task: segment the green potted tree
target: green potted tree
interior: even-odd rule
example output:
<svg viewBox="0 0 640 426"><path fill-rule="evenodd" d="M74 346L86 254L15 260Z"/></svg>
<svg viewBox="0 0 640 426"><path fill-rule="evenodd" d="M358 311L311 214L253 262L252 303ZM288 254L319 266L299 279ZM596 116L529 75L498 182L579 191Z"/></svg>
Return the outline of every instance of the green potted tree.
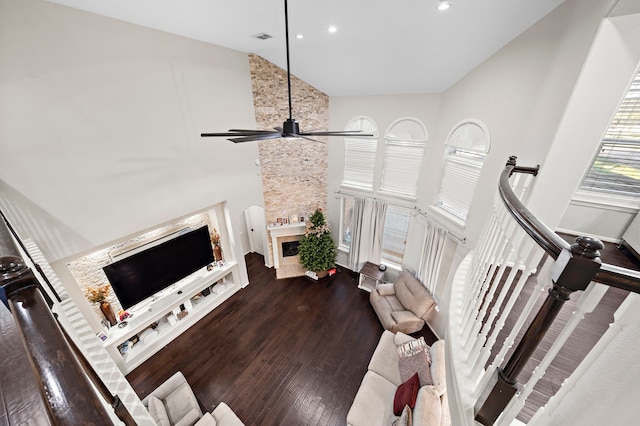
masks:
<svg viewBox="0 0 640 426"><path fill-rule="evenodd" d="M335 267L335 262L337 254L336 247L332 238L330 228L321 210L317 209L309 219L304 237L300 242L298 249L298 254L300 259L300 263L309 271L314 272L319 279L327 275L327 271Z"/></svg>

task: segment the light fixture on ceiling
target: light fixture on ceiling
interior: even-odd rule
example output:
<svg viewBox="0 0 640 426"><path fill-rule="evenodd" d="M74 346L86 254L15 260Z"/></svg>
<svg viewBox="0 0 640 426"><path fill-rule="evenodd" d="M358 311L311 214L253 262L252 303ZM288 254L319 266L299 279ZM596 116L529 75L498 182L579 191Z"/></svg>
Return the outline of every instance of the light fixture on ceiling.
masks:
<svg viewBox="0 0 640 426"><path fill-rule="evenodd" d="M331 26L328 28L328 32L333 33L337 32L337 27L333 26Z"/></svg>
<svg viewBox="0 0 640 426"><path fill-rule="evenodd" d="M296 37L298 39L303 39L304 37L304 35L302 34L297 34Z"/></svg>
<svg viewBox="0 0 640 426"><path fill-rule="evenodd" d="M438 6L437 5L438 10L443 11L449 9L451 6L450 2L445 0L440 0Z"/></svg>
<svg viewBox="0 0 640 426"><path fill-rule="evenodd" d="M231 129L227 132L219 133L201 133L201 137L223 137L235 143L247 142L271 139L284 138L301 138L311 140L317 142L321 142L312 137L321 136L373 136L373 134L366 134L358 130L330 131L302 131L299 127L299 123L294 120L292 116L292 106L291 83L289 43L288 14L287 0L284 0L285 36L287 75L287 84L288 106L289 117L283 122L282 127L274 127L274 130L259 130Z"/></svg>

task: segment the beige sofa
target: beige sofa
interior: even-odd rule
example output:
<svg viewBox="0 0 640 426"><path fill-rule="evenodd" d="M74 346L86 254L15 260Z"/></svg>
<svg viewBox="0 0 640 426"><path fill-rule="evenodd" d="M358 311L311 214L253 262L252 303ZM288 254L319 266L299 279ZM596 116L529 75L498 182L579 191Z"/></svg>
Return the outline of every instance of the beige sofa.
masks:
<svg viewBox="0 0 640 426"><path fill-rule="evenodd" d="M408 334L420 331L435 311L436 303L429 291L407 270L403 270L397 280L393 283L379 283L370 294L370 302L384 328L394 333L399 331Z"/></svg>
<svg viewBox="0 0 640 426"><path fill-rule="evenodd" d="M347 425L352 426L365 426L390 425L400 417L393 415L393 404L396 390L402 382L400 374L399 363L400 359L396 349L397 345L413 340L411 336L401 333L394 334L388 331L384 331L370 361L367 372L364 377L347 416ZM431 357L430 373L434 384L422 386L419 390L415 406L412 411L413 426L447 426L451 424L446 391L446 378L444 354L444 340L439 340L432 345L429 350Z"/></svg>
<svg viewBox="0 0 640 426"><path fill-rule="evenodd" d="M163 426L245 426L231 409L223 401L210 413L203 413L191 388L182 373L178 371L146 397L142 401L156 423Z"/></svg>

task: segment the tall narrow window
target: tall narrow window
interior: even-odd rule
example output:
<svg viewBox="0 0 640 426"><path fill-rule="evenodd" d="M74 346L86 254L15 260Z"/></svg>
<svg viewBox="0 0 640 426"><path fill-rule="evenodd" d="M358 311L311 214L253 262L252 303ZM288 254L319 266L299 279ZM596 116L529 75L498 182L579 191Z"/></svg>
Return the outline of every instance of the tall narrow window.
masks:
<svg viewBox="0 0 640 426"><path fill-rule="evenodd" d="M348 131L359 130L366 134L373 134L373 137L355 136L345 137L345 159L342 186L371 191L373 187L374 174L378 139L378 128L373 120L364 116L360 116L352 119L344 129Z"/></svg>
<svg viewBox="0 0 640 426"><path fill-rule="evenodd" d="M438 197L437 206L461 221L466 221L471 203L485 157L489 150L489 135L485 125L477 120L467 120L456 125L447 138L445 157L445 167Z"/></svg>
<svg viewBox="0 0 640 426"><path fill-rule="evenodd" d="M389 205L386 212L384 226L382 246L382 260L386 262L398 265L402 265L411 214L409 210Z"/></svg>
<svg viewBox="0 0 640 426"><path fill-rule="evenodd" d="M394 196L411 199L416 199L417 184L421 168L424 151L428 137L426 126L420 120L413 118L405 118L394 122L385 135L385 155L380 190Z"/></svg>
<svg viewBox="0 0 640 426"><path fill-rule="evenodd" d="M640 70L636 75L613 119L601 143L598 153L580 187L580 191L603 194L618 198L640 198Z"/></svg>
<svg viewBox="0 0 640 426"><path fill-rule="evenodd" d="M341 199L341 211L340 234L340 247L347 250L350 249L352 240L353 232L352 226L353 216L354 202L354 198L350 197L345 197Z"/></svg>

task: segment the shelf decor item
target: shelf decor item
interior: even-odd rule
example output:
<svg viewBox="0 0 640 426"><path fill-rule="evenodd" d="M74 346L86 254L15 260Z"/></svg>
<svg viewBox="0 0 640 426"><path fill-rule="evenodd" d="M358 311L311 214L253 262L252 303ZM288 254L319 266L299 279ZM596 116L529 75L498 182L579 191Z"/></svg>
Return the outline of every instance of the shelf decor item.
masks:
<svg viewBox="0 0 640 426"><path fill-rule="evenodd" d="M89 301L93 303L99 303L100 310L104 316L109 322L112 327L117 324L116 316L110 303L106 300L109 294L111 289L110 285L106 284L101 286L88 288L86 292L86 296Z"/></svg>
<svg viewBox="0 0 640 426"><path fill-rule="evenodd" d="M214 256L215 261L222 261L223 259L221 246L220 239L220 235L215 227L213 229L212 235L211 239L213 244L213 248Z"/></svg>
<svg viewBox="0 0 640 426"><path fill-rule="evenodd" d="M318 278L324 277L329 269L335 268L335 262L337 254L336 247L332 238L329 224L326 221L321 209L317 209L309 218L304 236L300 242L298 249L298 254L300 258L300 263L308 270L314 272Z"/></svg>

